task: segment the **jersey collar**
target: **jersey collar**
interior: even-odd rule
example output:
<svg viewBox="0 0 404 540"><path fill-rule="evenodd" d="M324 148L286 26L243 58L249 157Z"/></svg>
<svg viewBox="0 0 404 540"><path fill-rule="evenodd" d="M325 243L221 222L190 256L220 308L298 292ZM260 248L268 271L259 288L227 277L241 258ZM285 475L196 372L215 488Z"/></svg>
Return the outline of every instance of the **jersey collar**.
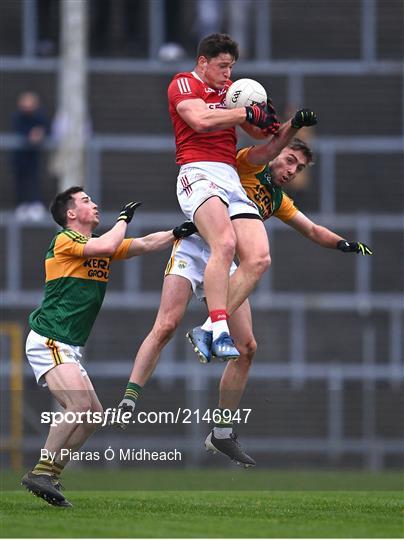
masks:
<svg viewBox="0 0 404 540"><path fill-rule="evenodd" d="M273 189L277 189L276 188L272 181L272 176L270 167L267 165L264 169L260 174L260 180L262 184L267 186Z"/></svg>
<svg viewBox="0 0 404 540"><path fill-rule="evenodd" d="M191 74L195 78L201 82L205 87L209 89L210 92L214 92L217 93L218 91L212 88L203 81L198 74L194 71L192 71Z"/></svg>

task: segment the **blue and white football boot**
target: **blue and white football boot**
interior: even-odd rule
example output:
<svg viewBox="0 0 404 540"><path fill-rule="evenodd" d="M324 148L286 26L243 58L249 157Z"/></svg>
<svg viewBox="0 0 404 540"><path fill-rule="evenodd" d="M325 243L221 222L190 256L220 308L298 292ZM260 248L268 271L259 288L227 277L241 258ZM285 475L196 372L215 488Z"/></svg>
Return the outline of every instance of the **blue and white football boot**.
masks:
<svg viewBox="0 0 404 540"><path fill-rule="evenodd" d="M212 356L211 352L212 340L212 332L204 330L199 326L194 328L186 334L187 338L192 345L194 349L195 353L197 353L198 358L201 363L210 363Z"/></svg>
<svg viewBox="0 0 404 540"><path fill-rule="evenodd" d="M217 358L220 362L231 361L237 361L240 355L238 350L236 348L233 340L231 336L226 332L222 332L218 338L212 342L211 353L212 356Z"/></svg>

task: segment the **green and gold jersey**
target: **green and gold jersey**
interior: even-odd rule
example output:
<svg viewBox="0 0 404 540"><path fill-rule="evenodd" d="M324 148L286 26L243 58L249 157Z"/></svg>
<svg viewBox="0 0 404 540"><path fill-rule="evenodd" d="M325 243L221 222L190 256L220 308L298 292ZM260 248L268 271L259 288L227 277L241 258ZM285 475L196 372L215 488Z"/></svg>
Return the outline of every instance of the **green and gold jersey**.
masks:
<svg viewBox="0 0 404 540"><path fill-rule="evenodd" d="M267 219L273 215L285 222L289 221L296 213L298 210L292 199L285 194L281 188L273 184L271 180L271 173L268 165L255 165L250 163L247 158L250 147L239 151L237 155L237 170L240 177L241 183L248 196L256 205L263 220Z"/></svg>
<svg viewBox="0 0 404 540"><path fill-rule="evenodd" d="M125 259L132 239L124 239L112 257L83 257L84 248L89 238L69 229L63 229L54 237L47 251L45 262L46 279L44 299L40 307L30 314L29 323L32 329L42 336L73 345L84 346L100 309L103 301L109 277L111 259Z"/></svg>

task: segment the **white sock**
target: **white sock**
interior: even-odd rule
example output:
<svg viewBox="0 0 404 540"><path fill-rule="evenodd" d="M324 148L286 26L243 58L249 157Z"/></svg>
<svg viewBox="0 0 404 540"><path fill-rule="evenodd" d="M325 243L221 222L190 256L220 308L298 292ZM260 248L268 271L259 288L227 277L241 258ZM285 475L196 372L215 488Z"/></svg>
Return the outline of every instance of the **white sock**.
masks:
<svg viewBox="0 0 404 540"><path fill-rule="evenodd" d="M220 320L212 323L213 340L217 339L223 332L230 333L229 330L227 323L227 320Z"/></svg>
<svg viewBox="0 0 404 540"><path fill-rule="evenodd" d="M201 329L202 329L209 332L210 331L212 331L212 324L211 319L209 316L201 327Z"/></svg>
<svg viewBox="0 0 404 540"><path fill-rule="evenodd" d="M219 439L223 439L230 438L231 432L232 434L233 428L231 427L214 427L213 431L214 433L215 438Z"/></svg>

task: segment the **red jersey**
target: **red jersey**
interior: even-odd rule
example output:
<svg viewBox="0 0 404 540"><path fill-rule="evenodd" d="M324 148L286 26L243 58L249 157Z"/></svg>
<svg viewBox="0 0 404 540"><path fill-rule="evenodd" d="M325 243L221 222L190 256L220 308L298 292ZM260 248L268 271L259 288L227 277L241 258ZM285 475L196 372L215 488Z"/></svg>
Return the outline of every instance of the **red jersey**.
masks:
<svg viewBox="0 0 404 540"><path fill-rule="evenodd" d="M225 163L236 166L236 144L237 140L235 127L204 133L197 133L185 122L177 112L176 107L182 101L188 99L202 99L208 108L225 108L225 95L232 81L228 81L223 89L215 90L202 81L195 72L186 72L175 75L168 88L169 112L173 124L176 142L176 162L181 165L188 163L200 161L209 161Z"/></svg>

